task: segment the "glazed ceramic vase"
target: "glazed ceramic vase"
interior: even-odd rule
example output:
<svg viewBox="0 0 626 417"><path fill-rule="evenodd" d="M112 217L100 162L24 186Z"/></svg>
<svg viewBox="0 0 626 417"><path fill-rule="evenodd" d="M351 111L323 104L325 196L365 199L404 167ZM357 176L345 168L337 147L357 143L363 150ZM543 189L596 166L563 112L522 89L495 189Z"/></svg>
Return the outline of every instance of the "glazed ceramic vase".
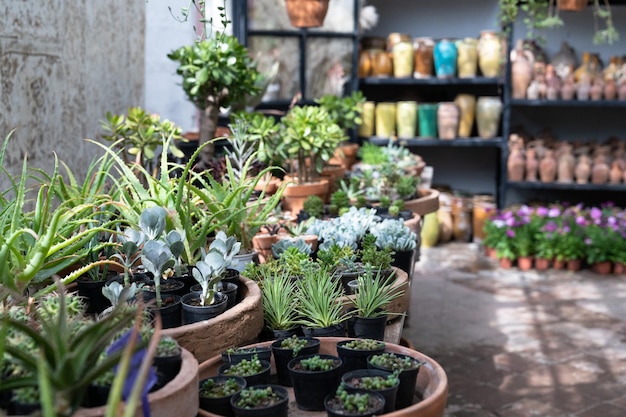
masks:
<svg viewBox="0 0 626 417"><path fill-rule="evenodd" d="M497 77L501 75L501 72L503 60L503 45L501 39L495 31L490 31L486 30L481 32L478 44L478 64L483 76L488 77Z"/></svg>
<svg viewBox="0 0 626 417"><path fill-rule="evenodd" d="M439 238L439 230L438 217L436 212L427 213L424 217L424 219L420 234L421 240L421 246L426 248L430 247L434 247L437 243Z"/></svg>
<svg viewBox="0 0 626 417"><path fill-rule="evenodd" d="M361 137L368 138L374 135L375 115L375 111L376 105L373 101L368 101L362 104L362 113L361 117L362 121L358 129L358 136Z"/></svg>
<svg viewBox="0 0 626 417"><path fill-rule="evenodd" d="M515 49L512 54L511 64L512 92L512 98L517 99L522 99L526 98L526 93L532 79L533 72L532 63L524 50L523 41L519 40Z"/></svg>
<svg viewBox="0 0 626 417"><path fill-rule="evenodd" d="M433 76L434 72L434 43L433 39L424 37L414 38L414 78L428 78Z"/></svg>
<svg viewBox="0 0 626 417"><path fill-rule="evenodd" d="M419 137L427 139L437 137L437 115L438 103L419 103L418 106L418 117L419 133Z"/></svg>
<svg viewBox="0 0 626 417"><path fill-rule="evenodd" d="M471 38L465 38L455 42L457 49L457 72L459 78L469 78L476 77L477 73L478 62L477 39Z"/></svg>
<svg viewBox="0 0 626 417"><path fill-rule="evenodd" d="M385 138L389 138L395 135L396 111L396 103L392 102L381 102L376 105L375 130L377 137Z"/></svg>
<svg viewBox="0 0 626 417"><path fill-rule="evenodd" d="M456 45L451 41L447 39L443 39L435 44L433 56L434 58L435 73L438 78L451 78L455 76L457 71L457 57L458 55Z"/></svg>
<svg viewBox="0 0 626 417"><path fill-rule="evenodd" d="M383 77L390 77L393 73L393 66L391 58L385 49L386 45L386 41L385 38L379 37L365 37L362 41L362 50L364 51L359 61L359 73L364 76Z"/></svg>
<svg viewBox="0 0 626 417"><path fill-rule="evenodd" d="M458 94L454 101L460 112L458 134L459 137L470 137L472 133L475 117L476 99L473 95L467 94Z"/></svg>
<svg viewBox="0 0 626 417"><path fill-rule="evenodd" d="M501 99L498 97L479 97L477 101L476 110L476 121L479 136L484 139L490 139L496 137L499 130L501 114L503 105Z"/></svg>
<svg viewBox="0 0 626 417"><path fill-rule="evenodd" d="M413 77L414 51L413 44L409 35L403 35L399 35L399 39L392 45L393 69L394 77L399 78Z"/></svg>
<svg viewBox="0 0 626 417"><path fill-rule="evenodd" d="M407 139L412 138L416 136L418 104L414 101L399 101L396 106L396 124L397 136L398 138Z"/></svg>
<svg viewBox="0 0 626 417"><path fill-rule="evenodd" d="M456 138L459 126L459 116L460 114L459 109L454 102L441 102L438 107L437 114L438 135L440 139L450 140Z"/></svg>

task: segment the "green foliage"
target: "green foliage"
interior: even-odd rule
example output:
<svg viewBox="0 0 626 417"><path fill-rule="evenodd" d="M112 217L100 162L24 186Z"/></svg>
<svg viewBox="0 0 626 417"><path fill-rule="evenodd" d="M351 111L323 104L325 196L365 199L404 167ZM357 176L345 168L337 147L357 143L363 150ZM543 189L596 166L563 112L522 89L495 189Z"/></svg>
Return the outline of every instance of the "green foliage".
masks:
<svg viewBox="0 0 626 417"><path fill-rule="evenodd" d="M360 317L370 318L377 317L388 314L383 308L404 293L404 289L399 287L395 287L381 278L379 272L375 276L369 269L366 273L359 275L357 279L358 283L358 290L350 300L355 309L354 314Z"/></svg>
<svg viewBox="0 0 626 417"><path fill-rule="evenodd" d="M264 319L266 326L273 330L284 330L289 329L295 326L298 317L297 304L296 283L285 272L274 273L272 270L267 272L261 272L262 280L259 282L262 289Z"/></svg>
<svg viewBox="0 0 626 417"><path fill-rule="evenodd" d="M365 101L365 98L361 91L355 91L350 96L344 97L340 97L333 95L325 95L315 101L326 110L333 121L337 124L345 131L359 126L362 122L361 116L362 114L362 106Z"/></svg>
<svg viewBox="0 0 626 417"><path fill-rule="evenodd" d="M349 394L345 389L345 384L342 382L339 386L334 397L334 401L342 405L342 409L346 410L346 414L350 414L354 415L363 414L368 409L371 397L369 393L355 393Z"/></svg>
<svg viewBox="0 0 626 417"><path fill-rule="evenodd" d="M307 213L312 217L321 218L324 212L324 202L320 197L315 195L310 195L312 196L307 197L303 204L303 210Z"/></svg>
<svg viewBox="0 0 626 417"><path fill-rule="evenodd" d="M181 349L178 343L175 339L170 336L162 336L159 340L157 347L156 354L155 352L155 357L168 357L178 355L181 353Z"/></svg>
<svg viewBox="0 0 626 417"><path fill-rule="evenodd" d="M387 270L390 268L393 261L393 251L388 247L386 247L379 249L376 244L376 236L368 232L363 239L362 243L361 258L362 264L369 265L377 271L382 271Z"/></svg>
<svg viewBox="0 0 626 417"><path fill-rule="evenodd" d="M306 371L329 371L333 369L337 366L338 362L336 359L328 358L322 358L318 355L313 355L312 357L306 358L299 361L301 368Z"/></svg>
<svg viewBox="0 0 626 417"><path fill-rule="evenodd" d="M367 376L359 378L358 383L354 385L358 388L372 390L382 390L396 386L399 384L399 377L398 379L399 372L395 371L386 377L379 376L375 376L369 377Z"/></svg>
<svg viewBox="0 0 626 417"><path fill-rule="evenodd" d="M338 190L333 193L332 193L331 197L330 204L334 206L339 210L343 208L348 208L350 205L350 200L347 193L342 190Z"/></svg>
<svg viewBox="0 0 626 417"><path fill-rule="evenodd" d="M239 384L236 379L232 378L227 379L222 382L216 382L215 379L208 378L200 383L200 389L199 393L200 397L216 398L229 396L239 392L242 388Z"/></svg>
<svg viewBox="0 0 626 417"><path fill-rule="evenodd" d="M290 248L294 248L298 250L301 254L309 255L312 253L312 249L311 245L307 243L304 239L300 238L281 238L275 243L271 246L272 253L275 258L280 258L284 252Z"/></svg>
<svg viewBox="0 0 626 417"><path fill-rule="evenodd" d="M364 142L361 146L359 150L359 155L361 160L364 164L373 165L380 165L389 162L389 156L382 152L379 146L369 142Z"/></svg>
<svg viewBox="0 0 626 417"><path fill-rule="evenodd" d="M249 56L246 47L240 44L236 37L221 33L206 40L197 41L190 45L184 46L168 54L168 58L178 63L177 74L182 76L182 86L188 98L199 109L204 109L211 105L227 107L233 102L241 100L248 94L259 92L255 84L259 74Z"/></svg>
<svg viewBox="0 0 626 417"><path fill-rule="evenodd" d="M343 311L343 307L342 303L338 301L343 295L341 288L333 278L331 272L322 268L311 269L305 270L305 274L298 282L298 298L299 302L298 309L300 316L298 323L309 328L324 328L339 324L347 319L347 315Z"/></svg>
<svg viewBox="0 0 626 417"><path fill-rule="evenodd" d="M241 111L233 114L232 118L236 124L243 126L245 134L244 136L245 140L254 144L256 155L259 161L267 165L281 165L279 156L280 156L279 146L281 146L278 136L279 129L279 125L274 117L265 115L261 113Z"/></svg>
<svg viewBox="0 0 626 417"><path fill-rule="evenodd" d="M296 357L299 351L308 346L310 342L308 339L296 336L297 335L292 335L291 337L283 339L280 344L280 348L293 350L293 356Z"/></svg>
<svg viewBox="0 0 626 417"><path fill-rule="evenodd" d="M414 369L422 365L420 361L409 356L396 354L389 352L385 352L385 353L374 355L368 361L373 365L393 371L400 371Z"/></svg>
<svg viewBox="0 0 626 417"><path fill-rule="evenodd" d="M271 386L263 388L256 388L252 387L242 390L236 403L237 407L244 408L255 408L269 405L275 402L278 402L284 399L279 393L275 392Z"/></svg>
<svg viewBox="0 0 626 417"><path fill-rule="evenodd" d="M292 174L296 174L298 183L307 183L315 180L327 161L333 156L335 150L339 143L347 138L342 130L329 116L326 110L317 106L295 106L281 120L280 136L284 146L283 151L286 158L290 160ZM307 158L310 158L310 164L307 164Z"/></svg>
<svg viewBox="0 0 626 417"><path fill-rule="evenodd" d="M381 341L372 339L355 339L341 345L346 349L359 350L373 350L380 349L385 347L385 343Z"/></svg>
<svg viewBox="0 0 626 417"><path fill-rule="evenodd" d="M354 249L350 246L341 246L335 243L326 248L318 250L317 261L323 268L332 269L344 264L352 263L356 262L357 255Z"/></svg>
<svg viewBox="0 0 626 417"><path fill-rule="evenodd" d="M243 377L248 376L255 375L262 372L267 369L267 365L263 364L255 354L251 360L243 359L239 362L235 364L231 363L223 372L224 375L233 376L241 376Z"/></svg>

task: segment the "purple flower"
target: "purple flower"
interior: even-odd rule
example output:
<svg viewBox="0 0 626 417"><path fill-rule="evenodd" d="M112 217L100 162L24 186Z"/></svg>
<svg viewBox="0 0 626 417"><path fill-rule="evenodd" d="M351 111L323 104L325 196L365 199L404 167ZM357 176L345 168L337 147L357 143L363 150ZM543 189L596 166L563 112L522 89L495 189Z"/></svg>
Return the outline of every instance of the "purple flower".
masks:
<svg viewBox="0 0 626 417"><path fill-rule="evenodd" d="M560 214L561 213L559 209L555 207L551 208L550 208L548 212L548 217L553 218L558 217Z"/></svg>
<svg viewBox="0 0 626 417"><path fill-rule="evenodd" d="M538 207L536 211L537 216L542 217L543 217L547 216L549 211L548 208L541 206L542 207Z"/></svg>
<svg viewBox="0 0 626 417"><path fill-rule="evenodd" d="M509 238L514 238L516 234L514 233L516 232L510 229L509 228L506 233Z"/></svg>
<svg viewBox="0 0 626 417"><path fill-rule="evenodd" d="M565 233L569 233L571 229L570 228L569 226L565 225L563 228L563 232Z"/></svg>
<svg viewBox="0 0 626 417"><path fill-rule="evenodd" d="M515 225L516 223L515 218L511 217L509 217L505 219L505 224L510 227L516 226Z"/></svg>
<svg viewBox="0 0 626 417"><path fill-rule="evenodd" d="M550 233L556 231L558 227L556 223L552 221L551 221L547 223L546 224L543 229L546 232Z"/></svg>
<svg viewBox="0 0 626 417"><path fill-rule="evenodd" d="M587 223L587 222L584 216L577 216L576 219L576 224L581 226L585 226Z"/></svg>
<svg viewBox="0 0 626 417"><path fill-rule="evenodd" d="M599 220L602 216L602 211L598 208L597 207L593 207L590 211L590 217L595 220Z"/></svg>
<svg viewBox="0 0 626 417"><path fill-rule="evenodd" d="M529 206L525 205L522 205L517 212L517 215L520 216L528 216L532 214L532 210Z"/></svg>
<svg viewBox="0 0 626 417"><path fill-rule="evenodd" d="M616 225L617 223L617 219L613 216L609 216L607 220L607 223L612 226Z"/></svg>
<svg viewBox="0 0 626 417"><path fill-rule="evenodd" d="M612 201L608 201L601 205L601 206L605 208L611 208L615 206L615 203Z"/></svg>
<svg viewBox="0 0 626 417"><path fill-rule="evenodd" d="M584 242L586 245L590 245L592 244L592 240L589 238L585 238Z"/></svg>

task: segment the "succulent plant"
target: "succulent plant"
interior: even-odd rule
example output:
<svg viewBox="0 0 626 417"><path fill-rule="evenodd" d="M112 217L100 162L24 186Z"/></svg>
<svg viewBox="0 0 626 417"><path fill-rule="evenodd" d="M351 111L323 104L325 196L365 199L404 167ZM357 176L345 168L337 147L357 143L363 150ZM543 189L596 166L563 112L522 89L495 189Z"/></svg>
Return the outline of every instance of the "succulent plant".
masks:
<svg viewBox="0 0 626 417"><path fill-rule="evenodd" d="M407 227L402 219L386 219L381 222L372 226L369 231L376 237L376 246L379 248L388 248L394 251L411 251L415 249L417 245L417 235Z"/></svg>
<svg viewBox="0 0 626 417"><path fill-rule="evenodd" d="M275 258L279 258L287 249L292 247L297 249L300 252L304 254L309 255L312 253L312 249L311 245L306 243L304 239L300 238L283 238L285 239L280 239L272 245L272 252Z"/></svg>

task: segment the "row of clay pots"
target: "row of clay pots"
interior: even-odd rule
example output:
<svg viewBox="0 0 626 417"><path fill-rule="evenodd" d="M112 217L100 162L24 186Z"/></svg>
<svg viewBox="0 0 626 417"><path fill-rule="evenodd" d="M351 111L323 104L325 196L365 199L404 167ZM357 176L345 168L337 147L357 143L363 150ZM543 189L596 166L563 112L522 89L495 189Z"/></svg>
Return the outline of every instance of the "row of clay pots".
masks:
<svg viewBox="0 0 626 417"><path fill-rule="evenodd" d="M459 40L447 39L436 40L426 37L412 38L409 34L391 33L386 40L382 38L363 38L359 60L358 73L359 77L387 77L406 78L412 76L416 78L426 78L435 76L439 78L469 78L476 77L479 73L486 77L499 77L502 71L503 54L506 48L499 34L493 31L487 30L481 32L478 39L468 37Z"/></svg>
<svg viewBox="0 0 626 417"><path fill-rule="evenodd" d="M626 182L626 158L624 154L624 144L612 151L606 147L597 147L594 153L581 152L573 148L572 144L564 142L559 143L556 147L552 148L537 147L532 145L524 147L523 143L514 139L516 135L511 135L512 137L509 143L510 150L507 163L507 173L509 181L539 181L549 183L553 182L586 184L590 183L600 185L609 183L617 185Z"/></svg>
<svg viewBox="0 0 626 417"><path fill-rule="evenodd" d="M502 100L498 97L477 97L467 94L459 94L453 102L427 103L418 103L414 101L388 102L377 103L371 102L364 103L362 116L363 122L359 128L359 136L364 137L376 136L383 138L390 138L396 136L402 139L410 139L416 137L424 138L455 139L459 137L470 137L473 133L475 121L478 136L484 139L496 138L499 130L502 111Z"/></svg>

